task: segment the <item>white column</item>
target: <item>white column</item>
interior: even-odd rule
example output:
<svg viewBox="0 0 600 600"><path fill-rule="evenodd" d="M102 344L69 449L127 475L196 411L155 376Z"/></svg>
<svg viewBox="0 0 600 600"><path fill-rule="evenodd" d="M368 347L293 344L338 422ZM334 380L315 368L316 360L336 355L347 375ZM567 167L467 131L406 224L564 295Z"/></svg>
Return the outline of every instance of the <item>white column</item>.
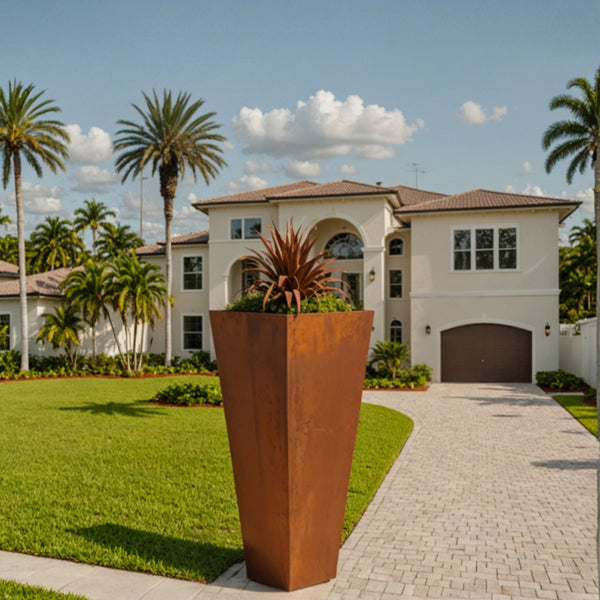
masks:
<svg viewBox="0 0 600 600"><path fill-rule="evenodd" d="M378 341L386 339L385 330L385 258L384 253L385 249L382 245L378 247L363 247L363 301L365 309L375 311L371 341L371 347ZM371 277L375 278L371 282Z"/></svg>

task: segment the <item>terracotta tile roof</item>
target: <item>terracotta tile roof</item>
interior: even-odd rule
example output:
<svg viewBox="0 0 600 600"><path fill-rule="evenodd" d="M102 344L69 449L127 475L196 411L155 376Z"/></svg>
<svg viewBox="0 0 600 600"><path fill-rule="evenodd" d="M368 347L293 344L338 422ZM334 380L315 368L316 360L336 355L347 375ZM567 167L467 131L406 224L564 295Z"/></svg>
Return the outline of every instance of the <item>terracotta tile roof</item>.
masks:
<svg viewBox="0 0 600 600"><path fill-rule="evenodd" d="M0 276L7 277L18 277L18 266L8 262L0 260Z"/></svg>
<svg viewBox="0 0 600 600"><path fill-rule="evenodd" d="M400 185L390 188L398 193L401 205L410 205L417 204L431 200L442 198L447 196L447 194L438 193Z"/></svg>
<svg viewBox="0 0 600 600"><path fill-rule="evenodd" d="M362 195L377 194L386 194L395 193L395 189L381 186L366 184L345 180L339 180L337 181L321 184L315 184L297 191L293 190L283 193L274 193L273 189L266 195L267 199L304 198Z"/></svg>
<svg viewBox="0 0 600 600"><path fill-rule="evenodd" d="M459 194L435 198L425 201L406 205L396 210L394 214L403 215L437 212L515 208L558 207L564 207L567 211L567 216L579 206L581 202L566 199L499 192L480 189L478 189Z"/></svg>
<svg viewBox="0 0 600 600"><path fill-rule="evenodd" d="M30 275L26 277L26 287L28 296L64 297L64 295L59 286L66 277L73 269L71 268L62 268L43 273ZM19 297L19 280L0 282L0 297Z"/></svg>
<svg viewBox="0 0 600 600"><path fill-rule="evenodd" d="M285 194L288 192L295 193L303 189L319 185L308 181L300 181L288 184L256 190L252 190L224 196L209 198L191 203L195 207L201 207L207 205L246 203L267 202L269 197Z"/></svg>
<svg viewBox="0 0 600 600"><path fill-rule="evenodd" d="M209 230L205 230L176 236L172 237L172 246L184 245L207 244L209 239ZM152 244L141 247L136 250L136 254L142 256L161 255L165 253L164 239Z"/></svg>

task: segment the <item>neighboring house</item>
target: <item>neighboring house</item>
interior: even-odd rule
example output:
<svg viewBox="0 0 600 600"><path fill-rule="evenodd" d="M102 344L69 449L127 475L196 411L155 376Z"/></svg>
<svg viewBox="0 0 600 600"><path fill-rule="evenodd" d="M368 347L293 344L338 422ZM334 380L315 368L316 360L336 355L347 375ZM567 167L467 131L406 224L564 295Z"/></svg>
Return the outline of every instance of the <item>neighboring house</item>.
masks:
<svg viewBox="0 0 600 600"><path fill-rule="evenodd" d="M558 368L558 227L581 203L570 200L477 190L451 196L402 186L386 187L343 181L320 184L306 181L198 201L192 205L210 217L210 240L207 230L173 238L173 353L184 356L199 349L212 350L208 310L223 308L250 284L253 274L245 270L248 249L262 249L256 233L272 223L283 229L290 220L316 238L315 251L325 250L336 258L356 302L376 312L371 343L389 338L409 344L413 363L428 363L433 369L433 381L532 381L536 371ZM164 244L158 243L138 249L139 256L164 268ZM150 343L152 352L164 350L164 327L158 322Z"/></svg>
<svg viewBox="0 0 600 600"><path fill-rule="evenodd" d="M26 276L26 283L28 302L29 345L31 354L44 355L55 355L64 353L63 349L54 349L51 344L36 342L36 335L44 323L43 313L53 313L55 308L61 305L64 299L64 294L59 286L73 269L69 268L61 268L52 271ZM0 326L9 325L3 341L3 349L19 349L20 331L20 317L19 280L15 279L6 281L0 281ZM112 332L108 323L101 319L97 329L97 353L116 354L117 349ZM92 348L91 329L87 327L81 336L80 353L91 355ZM117 316L114 321L122 343L124 337L123 329Z"/></svg>
<svg viewBox="0 0 600 600"><path fill-rule="evenodd" d="M7 262L0 259L0 283L4 281L10 281L18 278L18 266Z"/></svg>

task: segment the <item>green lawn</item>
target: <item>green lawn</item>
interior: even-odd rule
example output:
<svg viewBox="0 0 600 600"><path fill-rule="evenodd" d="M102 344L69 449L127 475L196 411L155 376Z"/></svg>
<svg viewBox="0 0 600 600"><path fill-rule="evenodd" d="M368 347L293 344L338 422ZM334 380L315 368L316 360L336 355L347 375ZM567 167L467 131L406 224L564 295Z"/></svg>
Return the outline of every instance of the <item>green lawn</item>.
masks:
<svg viewBox="0 0 600 600"><path fill-rule="evenodd" d="M69 379L0 382L0 548L10 550L204 581L212 580L232 564L244 559L223 412L221 408L189 408L154 406L144 402L158 390L170 384L202 380L199 376L138 379ZM411 431L412 423L407 417L379 406L363 405L349 495L345 536L361 515Z"/></svg>
<svg viewBox="0 0 600 600"><path fill-rule="evenodd" d="M579 396L569 395L557 395L553 398L560 404L588 429L592 433L596 436L598 436L597 412L596 407L590 406L582 402Z"/></svg>
<svg viewBox="0 0 600 600"><path fill-rule="evenodd" d="M0 580L0 600L86 600L82 596L71 594L64 594L48 590L40 587L24 585L9 581L4 581Z"/></svg>

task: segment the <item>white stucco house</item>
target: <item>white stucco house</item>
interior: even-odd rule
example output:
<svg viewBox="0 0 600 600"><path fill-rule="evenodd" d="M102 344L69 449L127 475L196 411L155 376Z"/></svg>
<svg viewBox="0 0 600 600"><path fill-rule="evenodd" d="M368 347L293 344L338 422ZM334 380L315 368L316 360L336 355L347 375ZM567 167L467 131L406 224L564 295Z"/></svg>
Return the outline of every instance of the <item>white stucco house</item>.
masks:
<svg viewBox="0 0 600 600"><path fill-rule="evenodd" d="M209 217L210 231L195 232L173 238L173 354L185 357L200 349L213 351L208 310L225 308L249 284L252 274L246 271L243 259L250 248L260 250L262 245L255 234L273 223L283 230L291 219L316 239L315 251L326 250L335 256L356 301L375 313L371 344L388 338L409 344L413 363L426 363L433 368L433 381L534 381L536 371L559 368L558 227L581 203L572 200L479 190L449 196L402 186L386 187L342 180L321 184L307 181L201 200L192 205ZM10 281L0 282L0 322L10 322L11 346L18 340L18 293L13 273ZM37 327L41 325L40 314L60 299L34 285L30 310L31 337L34 341ZM164 268L164 243L159 242L138 249L139 257ZM164 351L164 323L160 321L148 337L148 351ZM31 351L51 351L32 344Z"/></svg>
<svg viewBox="0 0 600 600"><path fill-rule="evenodd" d="M283 230L291 219L316 238L315 251L325 250L337 258L356 301L376 312L371 343L392 338L409 344L413 363L428 363L433 369L433 381L534 381L535 371L557 369L559 360L558 271L558 227L580 204L572 200L479 190L450 196L401 186L388 187L343 181L321 184L305 181L202 200L192 205L209 216L210 229L173 238L173 353L183 356L198 349L212 350L208 310L225 308L250 282L242 259L250 248L261 250L255 231L273 223ZM141 257L164 267L164 246L158 243L138 249ZM158 352L164 348L163 326L159 325L152 336L151 349Z"/></svg>

